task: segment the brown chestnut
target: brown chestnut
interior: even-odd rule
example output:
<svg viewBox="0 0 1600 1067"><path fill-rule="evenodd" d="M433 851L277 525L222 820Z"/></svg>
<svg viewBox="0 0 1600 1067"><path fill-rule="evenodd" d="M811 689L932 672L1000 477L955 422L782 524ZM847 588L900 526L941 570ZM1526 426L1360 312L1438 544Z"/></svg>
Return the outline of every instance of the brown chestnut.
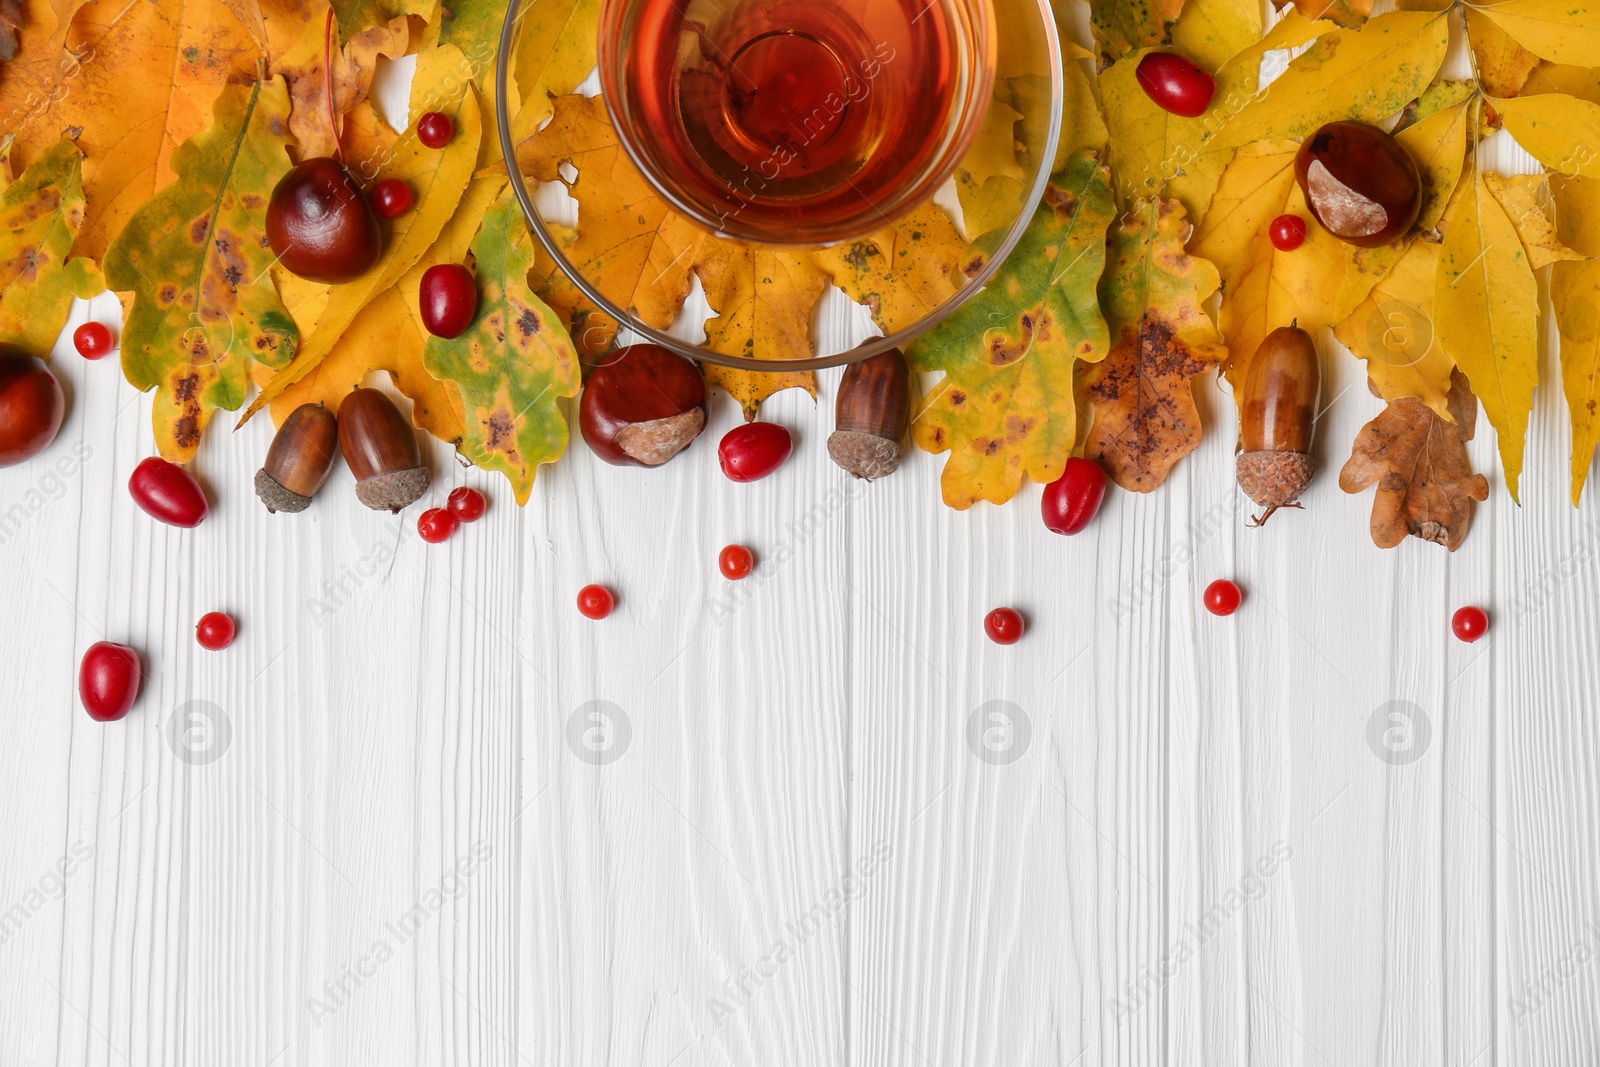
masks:
<svg viewBox="0 0 1600 1067"><path fill-rule="evenodd" d="M377 263L383 244L378 221L370 204L340 163L329 157L315 157L292 167L274 187L266 212L266 233L273 252L290 272L308 280L330 284L348 282L362 275Z"/></svg>
<svg viewBox="0 0 1600 1067"><path fill-rule="evenodd" d="M362 503L372 509L398 512L419 498L429 485L430 473L422 463L414 430L386 394L374 389L357 388L342 401L337 418L338 441L349 468L357 481L356 492Z"/></svg>
<svg viewBox="0 0 1600 1067"><path fill-rule="evenodd" d="M278 430L269 448L264 464L255 477L256 493L270 512L298 513L305 510L328 478L338 451L338 427L336 417L320 403L307 403L295 409Z"/></svg>
<svg viewBox="0 0 1600 1067"><path fill-rule="evenodd" d="M689 360L655 344L637 344L614 351L590 375L580 400L579 423L583 439L600 458L611 464L655 467L667 462L690 444L705 428L708 416L706 385L700 369Z"/></svg>
<svg viewBox="0 0 1600 1067"><path fill-rule="evenodd" d="M59 381L44 362L14 344L0 342L0 468L18 464L43 451L56 437L65 416L65 396Z"/></svg>
<svg viewBox="0 0 1600 1067"><path fill-rule="evenodd" d="M875 356L850 364L841 379L835 405L836 428L827 441L828 452L837 465L856 478L872 480L888 475L897 469L903 457L902 440L906 432L909 415L909 370L900 349L892 348Z"/></svg>
<svg viewBox="0 0 1600 1067"><path fill-rule="evenodd" d="M1324 125L1302 143L1295 160L1295 174L1313 216L1334 237L1360 247L1374 247L1392 242L1406 233L1417 219L1421 201L1421 182L1418 167L1405 148L1385 131L1358 121L1341 121Z"/></svg>

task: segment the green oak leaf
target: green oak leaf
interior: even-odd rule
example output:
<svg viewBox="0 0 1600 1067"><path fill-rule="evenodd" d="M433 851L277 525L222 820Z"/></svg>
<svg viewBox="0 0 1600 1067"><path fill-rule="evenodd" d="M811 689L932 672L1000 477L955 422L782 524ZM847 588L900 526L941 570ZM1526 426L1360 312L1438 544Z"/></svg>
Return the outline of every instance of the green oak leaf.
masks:
<svg viewBox="0 0 1600 1067"><path fill-rule="evenodd" d="M63 139L36 159L0 196L0 338L39 356L48 353L67 320L73 297L91 297L105 288L100 272L88 258L68 258L84 218L86 201L81 178L82 154L71 140Z"/></svg>

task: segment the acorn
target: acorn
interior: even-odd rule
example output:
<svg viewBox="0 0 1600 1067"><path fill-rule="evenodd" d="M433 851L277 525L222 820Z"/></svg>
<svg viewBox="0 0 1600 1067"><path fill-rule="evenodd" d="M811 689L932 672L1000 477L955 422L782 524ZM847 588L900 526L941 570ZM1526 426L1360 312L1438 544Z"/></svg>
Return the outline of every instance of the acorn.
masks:
<svg viewBox="0 0 1600 1067"><path fill-rule="evenodd" d="M398 512L421 497L430 482L430 473L423 464L414 431L386 394L374 389L358 388L348 395L340 406L337 422L339 446L357 483L356 493L361 502L372 509Z"/></svg>
<svg viewBox="0 0 1600 1067"><path fill-rule="evenodd" d="M908 426L910 401L909 371L903 353L897 348L891 348L875 356L850 364L841 379L835 407L836 428L827 441L829 454L836 464L856 478L873 480L895 472L904 457L902 442Z"/></svg>
<svg viewBox="0 0 1600 1067"><path fill-rule="evenodd" d="M338 451L338 425L335 416L320 403L307 403L294 410L278 430L269 448L264 464L255 477L255 490L270 512L298 513L305 510L328 478Z"/></svg>
<svg viewBox="0 0 1600 1067"><path fill-rule="evenodd" d="M1237 482L1250 498L1267 511L1251 524L1260 526L1277 508L1294 506L1309 485L1316 468L1310 452L1320 385L1320 373L1315 345L1310 335L1295 324L1272 331L1259 346L1249 367L1240 397L1241 442L1236 462Z"/></svg>

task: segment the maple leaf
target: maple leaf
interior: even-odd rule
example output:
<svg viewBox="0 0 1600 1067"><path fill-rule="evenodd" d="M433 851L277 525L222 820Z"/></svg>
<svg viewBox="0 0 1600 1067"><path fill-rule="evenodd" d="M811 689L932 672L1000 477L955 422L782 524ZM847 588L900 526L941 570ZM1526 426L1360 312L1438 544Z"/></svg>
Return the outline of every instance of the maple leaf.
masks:
<svg viewBox="0 0 1600 1067"><path fill-rule="evenodd" d="M0 194L0 337L38 355L48 353L65 324L74 297L88 298L105 288L100 273L88 259L68 257L84 217L85 202L81 180L82 155L70 140L63 140L41 156Z"/></svg>
<svg viewBox="0 0 1600 1067"><path fill-rule="evenodd" d="M177 148L212 122L211 103L224 85L254 81L261 47L254 28L241 22L232 6L219 0L143 0L135 4L84 4L67 24L63 48L48 0L25 0L27 12L18 58L0 73L0 112L14 141L13 160L22 168L56 144L63 130L78 129L77 143L89 162L83 177L87 208L75 251L98 260L136 209L175 177L170 161ZM303 32L301 0L284 0L265 9L261 24L273 49L285 48Z"/></svg>
<svg viewBox="0 0 1600 1067"><path fill-rule="evenodd" d="M1417 398L1404 397L1390 401L1382 412L1359 432L1339 478L1340 488L1351 495L1377 483L1369 532L1379 548L1396 547L1408 534L1457 550L1469 530L1475 501L1486 500L1489 488L1483 475L1473 473L1465 444L1472 438L1478 409L1465 377L1458 371L1453 376L1448 405L1454 421L1446 421Z"/></svg>
<svg viewBox="0 0 1600 1067"><path fill-rule="evenodd" d="M567 256L594 284L649 325L666 330L676 319L696 277L715 316L705 322L708 348L721 353L781 361L813 356L811 329L816 304L831 283L867 306L885 333L902 328L939 306L956 290L951 277L967 246L943 209L927 204L893 225L862 238L823 249L794 249L757 246L717 237L671 209L621 150L602 99L567 96L554 99L551 123L518 144L517 161L524 173L540 182L561 182L579 203L578 228L557 231ZM540 298L564 318L584 355L596 355L610 345L617 329L541 256L535 266ZM759 372L708 366L707 379L732 394L750 419L766 397L782 388L801 387L815 394L814 377L808 372Z"/></svg>
<svg viewBox="0 0 1600 1067"><path fill-rule="evenodd" d="M1216 135L1218 147L1237 147L1257 139L1302 139L1327 122L1350 119L1374 123L1397 113L1422 93L1435 76L1447 52L1449 20L1441 13L1396 11L1373 18L1359 29L1338 29L1320 36L1308 49L1290 61L1285 71L1258 96L1229 116Z"/></svg>
<svg viewBox="0 0 1600 1067"><path fill-rule="evenodd" d="M1110 231L1106 268L1098 291L1113 343L1108 357L1084 376L1094 415L1084 454L1099 460L1120 487L1146 493L1160 485L1177 461L1196 447L1202 437L1199 416L1193 397L1191 378L1221 363L1228 354L1202 305L1221 284L1217 270L1210 262L1184 251L1189 229L1182 204L1174 200L1138 200Z"/></svg>
<svg viewBox="0 0 1600 1067"><path fill-rule="evenodd" d="M434 377L451 382L458 388L465 410L465 434L460 451L477 466L503 472L510 479L519 504L527 503L539 465L557 459L567 447L568 428L557 401L576 395L581 381L576 350L552 311L531 291L526 280L534 260L533 243L516 203L507 196L489 212L472 247L480 296L477 315L469 330L454 339L428 338L423 364Z"/></svg>
<svg viewBox="0 0 1600 1067"><path fill-rule="evenodd" d="M138 209L106 254L105 271L109 287L131 295L121 339L123 372L138 390L158 390L152 413L157 445L163 457L179 463L191 459L214 409L236 409L244 401L250 361L281 365L294 350L298 334L268 275L273 256L264 233L266 204L274 186L288 169L288 92L281 78L226 88L216 99L213 124L183 144L172 159L178 178Z"/></svg>
<svg viewBox="0 0 1600 1067"><path fill-rule="evenodd" d="M443 45L420 55L411 90L410 117L406 132L397 142L383 175L405 180L417 197L413 209L393 222L379 262L359 279L329 287L325 306L295 357L262 390L240 421L240 425L319 365L332 350L366 304L402 279L426 252L455 213L475 167L482 130L480 109L472 82L455 77L463 58L458 48ZM443 149L429 149L415 138L415 119L424 111L440 110L452 118L455 134Z"/></svg>
<svg viewBox="0 0 1600 1067"><path fill-rule="evenodd" d="M1502 0L1476 8L1511 38L1542 58L1561 64L1591 65L1600 54L1600 4L1593 0Z"/></svg>
<svg viewBox="0 0 1600 1067"><path fill-rule="evenodd" d="M1551 273L1550 292L1560 335L1560 356L1564 390L1572 423L1571 500L1577 506L1600 439L1600 258L1579 262L1557 262ZM1563 178L1552 182L1560 240L1584 255L1600 257L1600 178Z"/></svg>
<svg viewBox="0 0 1600 1067"><path fill-rule="evenodd" d="M1213 138L1230 113L1245 105L1257 92L1261 58L1268 51L1295 47L1334 29L1331 22L1310 22L1291 12L1262 39L1249 26L1235 29L1236 37L1223 46L1238 45L1216 71L1217 89L1212 109L1199 118L1186 118L1166 112L1153 102L1136 79L1137 65L1149 50L1137 52L1117 61L1100 74L1100 87L1111 144L1111 158L1119 196L1123 201L1159 193L1182 200L1192 220L1200 221L1236 146L1217 143Z"/></svg>
<svg viewBox="0 0 1600 1067"><path fill-rule="evenodd" d="M1498 444L1508 492L1517 500L1525 434L1538 374L1537 326L1538 314L1537 283L1514 226L1477 171L1462 183L1441 222L1444 238L1434 288L1434 325L1441 346L1468 378L1498 436Z"/></svg>
<svg viewBox="0 0 1600 1067"><path fill-rule="evenodd" d="M1051 182L1022 239L987 286L952 315L916 339L905 353L913 369L944 373L938 387L924 399L911 428L914 441L928 452L950 452L940 483L946 504L963 510L980 499L1002 504L1015 494L1025 475L1042 484L1059 478L1078 435L1073 386L1074 363L1105 358L1109 335L1096 300L1096 287L1106 256L1105 232L1115 213L1110 191L1110 173L1094 155L1077 154ZM974 249L974 268L980 268L988 251L981 245Z"/></svg>

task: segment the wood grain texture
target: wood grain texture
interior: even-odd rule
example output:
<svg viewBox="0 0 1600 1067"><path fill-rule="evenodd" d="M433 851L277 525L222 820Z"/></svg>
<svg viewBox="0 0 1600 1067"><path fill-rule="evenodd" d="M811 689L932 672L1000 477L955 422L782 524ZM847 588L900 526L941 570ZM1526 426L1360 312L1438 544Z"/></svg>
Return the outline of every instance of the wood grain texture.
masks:
<svg viewBox="0 0 1600 1067"><path fill-rule="evenodd" d="M217 506L197 531L167 530L136 511L122 486L149 444L149 399L58 343L72 413L49 453L0 474L0 639L7 650L0 741L0 1065L722 1065L1405 1065L1587 1065L1600 1054L1599 796L1600 520L1566 505L1567 433L1549 323L1520 509L1498 483L1457 555L1414 541L1384 553L1366 539L1370 494L1345 496L1332 475L1378 404L1332 336L1319 337L1326 384L1316 450L1323 470L1304 503L1254 531L1233 482L1232 400L1208 377L1197 387L1207 439L1152 496L1113 493L1089 530L1065 539L1042 528L1035 486L1010 506L953 513L938 504L938 458L915 453L893 479L852 484L824 455L838 371L823 374L821 401L786 392L766 412L797 432L796 456L771 480L735 486L717 472L713 444L737 417L723 400L704 439L660 472L607 468L581 446L540 474L530 504L432 446L433 504L457 483L483 487L491 510L442 547L420 543L413 522L361 509L342 469L308 514L267 516L248 489L270 435L264 421L208 436L196 465ZM144 698L123 724L92 724L76 705L77 657L102 636L142 648L150 671ZM213 608L237 614L241 636L225 654L200 651L191 628ZM1003 603L1024 611L1030 634L1008 649L982 639L982 614ZM861 313L836 296L818 319L828 349L861 337ZM1240 613L1219 621L1199 606L1204 585L1226 575L1248 590ZM1468 602L1491 609L1491 636L1472 646L1449 636L1449 613ZM594 580L617 591L617 613L598 625L576 614L576 589ZM742 584L717 575L716 551L734 541L756 550L759 569ZM1486 144L1485 162L1507 173L1534 167L1503 134ZM1493 432L1482 422L1471 457L1496 482ZM69 322L115 315L104 297Z"/></svg>

